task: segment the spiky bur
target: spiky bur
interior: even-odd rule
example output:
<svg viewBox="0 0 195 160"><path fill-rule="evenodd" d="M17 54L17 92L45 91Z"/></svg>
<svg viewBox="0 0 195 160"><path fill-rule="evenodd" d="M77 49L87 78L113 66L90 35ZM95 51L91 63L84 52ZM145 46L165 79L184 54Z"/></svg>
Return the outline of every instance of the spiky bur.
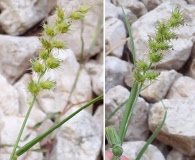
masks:
<svg viewBox="0 0 195 160"><path fill-rule="evenodd" d="M160 61L161 62L164 56L163 55L163 51L170 50L172 47L172 45L170 45L170 41L177 38L177 36L175 32L173 30L178 27L182 25L184 25L184 20L178 7L176 7L172 12L170 19L165 22L158 22L156 28L156 32L154 37L149 37L148 44L149 50L148 57L148 61L140 61L136 62L134 72L134 77L135 81L136 81L143 84L146 80L147 80L151 81L156 79L159 75L160 73L153 71L151 71L152 67L157 65Z"/></svg>
<svg viewBox="0 0 195 160"><path fill-rule="evenodd" d="M66 45L63 41L57 40L56 36L59 34L64 34L69 32L71 25L74 20L83 20L83 17L84 19L86 13L90 10L90 7L84 6L81 7L76 10L69 15L65 15L63 8L59 5L56 10L56 15L57 15L55 23L50 25L46 24L43 26L44 30L41 39L40 37L41 47L39 51L39 56L35 60L31 60L32 68L31 68L33 72L37 74L38 79L36 80L31 80L28 84L28 88L27 86L28 91L33 95L32 101L30 98L27 98L27 102L29 105L28 111L26 115L19 133L15 144L10 157L10 160L16 159L18 158L13 158L17 155L15 155L16 149L20 140L25 126L33 106L39 93L43 90L48 90L52 89L55 85L55 82L49 79L45 80L44 81L44 76L46 72L46 71L55 69L59 68L61 61L60 59L55 58L52 54L52 50L55 49L66 49Z"/></svg>
<svg viewBox="0 0 195 160"><path fill-rule="evenodd" d="M32 71L36 73L38 76L38 80L29 82L28 86L28 90L33 96L37 95L40 91L45 89L49 90L53 88L55 84L56 83L50 80L42 81L43 77L46 72L46 71L56 69L60 67L61 60L56 58L55 57L52 53L53 48L58 49L65 49L67 48L65 43L64 42L57 39L56 40L56 36L59 34L64 34L69 32L71 25L74 21L75 20L83 20L86 14L91 8L90 6L83 6L79 7L76 11L71 12L69 15L65 15L65 13L62 7L58 6L56 10L56 14L57 16L55 22L55 24L47 25L49 24L44 24L43 27L44 29L42 37L40 37L41 47L38 53L39 53L39 57L34 60L31 60L32 67Z"/></svg>

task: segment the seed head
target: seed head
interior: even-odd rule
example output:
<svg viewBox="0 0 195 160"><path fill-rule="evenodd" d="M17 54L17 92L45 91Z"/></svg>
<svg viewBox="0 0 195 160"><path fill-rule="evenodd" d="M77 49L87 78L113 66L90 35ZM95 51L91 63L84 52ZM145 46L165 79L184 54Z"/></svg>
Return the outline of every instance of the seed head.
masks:
<svg viewBox="0 0 195 160"><path fill-rule="evenodd" d="M65 44L61 41L54 41L53 43L53 47L59 49L65 49L66 48Z"/></svg>
<svg viewBox="0 0 195 160"><path fill-rule="evenodd" d="M137 64L137 66L138 70L142 71L146 71L148 69L148 65L147 62L146 62L142 60L140 60Z"/></svg>
<svg viewBox="0 0 195 160"><path fill-rule="evenodd" d="M40 73L44 71L44 67L38 60L35 60L31 61L32 66L32 70L36 72L36 73Z"/></svg>
<svg viewBox="0 0 195 160"><path fill-rule="evenodd" d="M93 7L89 6L86 6L84 5L80 7L77 11L78 12L80 12L85 14Z"/></svg>
<svg viewBox="0 0 195 160"><path fill-rule="evenodd" d="M142 73L143 72L138 71L134 71L134 77L137 82L143 83L144 82L146 78L145 77Z"/></svg>
<svg viewBox="0 0 195 160"><path fill-rule="evenodd" d="M60 66L60 62L61 62L59 59L55 58L52 56L50 56L46 61L46 66L50 69L55 69L59 67Z"/></svg>
<svg viewBox="0 0 195 160"><path fill-rule="evenodd" d="M41 38L40 40L42 44L43 48L45 48L47 50L51 50L53 47L51 43L52 42L50 42L46 39L45 38Z"/></svg>
<svg viewBox="0 0 195 160"><path fill-rule="evenodd" d="M73 20L83 20L84 18L84 14L80 12L74 11L76 12L72 12L70 15L70 18Z"/></svg>
<svg viewBox="0 0 195 160"><path fill-rule="evenodd" d="M146 79L150 80L154 80L161 74L159 72L149 71L146 73Z"/></svg>
<svg viewBox="0 0 195 160"><path fill-rule="evenodd" d="M151 63L154 64L159 63L163 58L163 54L162 53L152 52L148 54L148 57Z"/></svg>
<svg viewBox="0 0 195 160"><path fill-rule="evenodd" d="M57 10L57 15L59 19L64 20L65 16L65 14L63 8L60 6L58 6L56 12Z"/></svg>
<svg viewBox="0 0 195 160"><path fill-rule="evenodd" d="M47 36L48 35L50 37L54 37L55 35L55 31L53 27L46 25L44 25L44 29Z"/></svg>
<svg viewBox="0 0 195 160"><path fill-rule="evenodd" d="M32 82L31 80L28 84L28 91L32 93L34 95L38 95L39 91L40 93L41 87L39 85L32 80Z"/></svg>
<svg viewBox="0 0 195 160"><path fill-rule="evenodd" d="M48 79L49 80L44 81L40 83L41 88L44 89L50 90L51 89L55 86L55 82Z"/></svg>
<svg viewBox="0 0 195 160"><path fill-rule="evenodd" d="M42 60L46 60L48 57L48 51L44 50L39 50L39 56Z"/></svg>
<svg viewBox="0 0 195 160"><path fill-rule="evenodd" d="M68 32L70 29L69 30L70 24L66 23L67 22L63 22L58 24L57 25L57 30L61 33L68 33Z"/></svg>

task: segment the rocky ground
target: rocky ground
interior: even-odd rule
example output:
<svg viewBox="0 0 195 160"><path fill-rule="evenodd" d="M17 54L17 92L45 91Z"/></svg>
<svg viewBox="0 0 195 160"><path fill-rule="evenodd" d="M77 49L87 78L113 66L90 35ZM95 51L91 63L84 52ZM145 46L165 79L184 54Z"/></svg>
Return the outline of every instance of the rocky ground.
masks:
<svg viewBox="0 0 195 160"><path fill-rule="evenodd" d="M124 155L130 159L135 159L137 154L145 143L151 133L160 125L165 111L162 102L158 102L161 98L167 111L167 117L163 127L156 139L149 147L141 160L191 160L195 159L195 129L194 131L195 121L194 117L195 109L195 93L194 89L195 85L195 31L195 1L193 0L136 0L106 0L105 5L105 28L106 58L105 57L106 93L105 108L106 118L115 109L128 98L132 84L132 72L133 66L130 54L131 50L128 40L127 28L125 26L121 8L122 5L132 26L132 30L135 44L136 54L138 59L145 59L148 50L147 45L148 35L153 36L155 32L155 24L159 21L165 20L169 18L172 10L177 6L179 6L186 21L184 26L177 29L178 39L171 42L174 47L174 49L164 53L164 60L156 67L161 73L157 80L141 93L134 111L132 119L127 132L123 146L124 151ZM124 107L109 121L108 125L114 125L117 129L119 126L119 119L121 119ZM159 97L158 99L155 94Z"/></svg>
<svg viewBox="0 0 195 160"><path fill-rule="evenodd" d="M62 119L70 114L88 101L103 93L103 83L104 79L103 74L103 33L101 24L100 27L100 32L92 48L91 45L103 9L103 2L99 0L89 2L85 0L77 0L73 1L65 0L28 0L24 1L4 0L0 0L0 6L1 10L0 17L0 58L0 136L0 160L8 160L12 147L15 141L28 107L26 100L30 95L27 91L27 83L31 80L32 76L30 68L30 59L35 58L40 45L38 38L41 34L43 22L53 23L54 19L53 11L57 3L61 4L66 14L83 4L92 5L93 7L86 17L84 24L83 39L84 37L84 63L82 66L79 62L82 44L80 38L82 25L78 22L72 26L71 34L67 36L59 36L58 38L67 42L68 50L58 52L59 58L63 60L62 64L59 70L51 72L46 75L50 77L57 82L55 89L51 91L44 91L39 95L31 114L26 127L19 146L26 144L30 140L48 129L54 124L55 120ZM62 160L66 159L83 160L87 159L94 160L101 159L103 126L103 108L102 103L98 103L85 110L69 121L51 135L36 145L33 149L44 149L45 152L30 151L17 159L22 160ZM77 83L72 95L68 101L78 71L80 71ZM35 129L32 127L41 122L41 126ZM49 115L54 115L48 119Z"/></svg>

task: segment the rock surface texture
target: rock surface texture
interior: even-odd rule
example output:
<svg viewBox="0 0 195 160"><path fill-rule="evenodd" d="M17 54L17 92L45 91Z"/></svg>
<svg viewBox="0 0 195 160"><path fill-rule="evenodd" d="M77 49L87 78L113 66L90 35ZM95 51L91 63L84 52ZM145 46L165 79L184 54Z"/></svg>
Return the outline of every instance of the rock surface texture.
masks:
<svg viewBox="0 0 195 160"><path fill-rule="evenodd" d="M163 100L163 104L160 102L153 105L150 111L149 118L149 128L153 131L159 126L162 121L165 111L166 108L167 112L167 117L164 125L162 129L157 137L160 141L166 144L171 146L179 151L183 154L189 156L195 156L194 140L195 130L193 129L195 124L194 116L193 116L195 112L195 106L194 97L189 97L191 98L179 99ZM163 105L164 103L165 107L164 109Z"/></svg>
<svg viewBox="0 0 195 160"><path fill-rule="evenodd" d="M1 0L0 3L1 12L0 17L0 25L4 32L5 32L10 35L20 35L22 34L46 17L51 10L53 10L57 0L52 0L54 1L48 0L28 0L22 1L8 0Z"/></svg>
<svg viewBox="0 0 195 160"><path fill-rule="evenodd" d="M92 116L87 112L86 111L82 111L75 117L63 125L59 130L57 134L56 141L56 143L52 151L52 155L51 159L59 160L72 159L87 160L85 159L96 160L99 154L101 145L101 140L99 136L100 131ZM74 107L69 110L63 117L64 118L78 109Z"/></svg>
<svg viewBox="0 0 195 160"><path fill-rule="evenodd" d="M123 86L125 85L124 81L125 75L132 71L132 65L127 62L120 59L116 57L112 56L107 56L105 60L105 76L106 74L105 81L105 90L107 91L111 88L117 85L121 85Z"/></svg>
<svg viewBox="0 0 195 160"><path fill-rule="evenodd" d="M0 54L0 73L5 76L10 83L14 83L26 70L30 68L30 59L33 58L33 57L37 51L40 44L37 37L16 37L4 35L0 35L0 49L1 47Z"/></svg>
<svg viewBox="0 0 195 160"><path fill-rule="evenodd" d="M136 158L139 152L146 142L142 141L137 141L133 142L125 142L123 145L124 152L123 155L130 159L132 159L132 160ZM154 145L149 145L148 149L145 152L142 157L142 160L165 160L164 156L163 155L157 148L158 147L152 146Z"/></svg>
<svg viewBox="0 0 195 160"><path fill-rule="evenodd" d="M123 41L124 41L126 36L126 32L125 27L122 21L116 18L109 18L105 23L105 33L106 31L105 40L105 46L106 52L107 52L111 51L111 55L113 55L120 58L122 57L123 49L124 49L124 45L125 43ZM121 43L122 41L122 44Z"/></svg>

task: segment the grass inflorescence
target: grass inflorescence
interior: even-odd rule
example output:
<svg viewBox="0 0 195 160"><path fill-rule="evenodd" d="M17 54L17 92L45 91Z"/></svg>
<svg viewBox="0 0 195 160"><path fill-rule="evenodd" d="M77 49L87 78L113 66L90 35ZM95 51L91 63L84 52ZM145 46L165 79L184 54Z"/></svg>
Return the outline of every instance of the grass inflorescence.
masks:
<svg viewBox="0 0 195 160"><path fill-rule="evenodd" d="M163 60L164 56L163 52L171 49L174 47L170 43L172 39L177 39L177 34L173 31L180 26L184 24L184 19L178 7L176 7L172 12L171 17L167 21L161 22L159 21L156 26L155 35L154 37L149 37L148 42L148 46L149 50L147 60L136 60L136 53L132 34L131 27L125 14L123 8L122 9L124 14L124 18L128 29L130 41L131 50L133 57L134 67L133 74L134 82L132 87L130 96L126 103L126 107L121 121L118 134L114 127L106 127L106 135L109 143L112 149L113 155L113 160L119 160L122 154L122 146L132 115L134 108L138 98L143 86L144 82L148 81L150 82L157 79L160 73L152 69ZM160 125L148 140L146 144L142 149L135 160L140 160L148 146L154 139L160 131L165 121L167 112L165 112L161 125ZM119 109L117 108L114 113ZM111 113L110 119L113 114ZM117 143L115 142L117 138ZM116 150L116 146L117 148L119 150Z"/></svg>
<svg viewBox="0 0 195 160"><path fill-rule="evenodd" d="M42 35L39 39L41 44L41 46L38 52L38 57L31 61L31 68L37 78L32 78L32 80L28 83L27 90L31 93L31 97L27 100L29 107L25 117L21 128L11 154L10 160L16 160L19 156L27 151L34 145L53 131L59 127L68 120L73 117L82 110L92 104L102 99L103 97L102 95L93 100L82 107L74 113L67 118L61 121L50 129L44 133L22 147L16 151L17 148L27 121L28 119L37 97L41 91L46 90L52 90L55 86L56 82L50 79L51 78L45 79L44 77L45 73L49 71L58 69L60 66L62 61L54 56L52 53L52 49L66 49L67 45L62 41L56 38L58 34L65 34L69 33L71 25L76 21L80 20L84 20L85 16L91 8L91 6L81 6L76 10L67 15L65 13L61 6L57 6L56 13L56 19L54 24L43 24L43 31Z"/></svg>

